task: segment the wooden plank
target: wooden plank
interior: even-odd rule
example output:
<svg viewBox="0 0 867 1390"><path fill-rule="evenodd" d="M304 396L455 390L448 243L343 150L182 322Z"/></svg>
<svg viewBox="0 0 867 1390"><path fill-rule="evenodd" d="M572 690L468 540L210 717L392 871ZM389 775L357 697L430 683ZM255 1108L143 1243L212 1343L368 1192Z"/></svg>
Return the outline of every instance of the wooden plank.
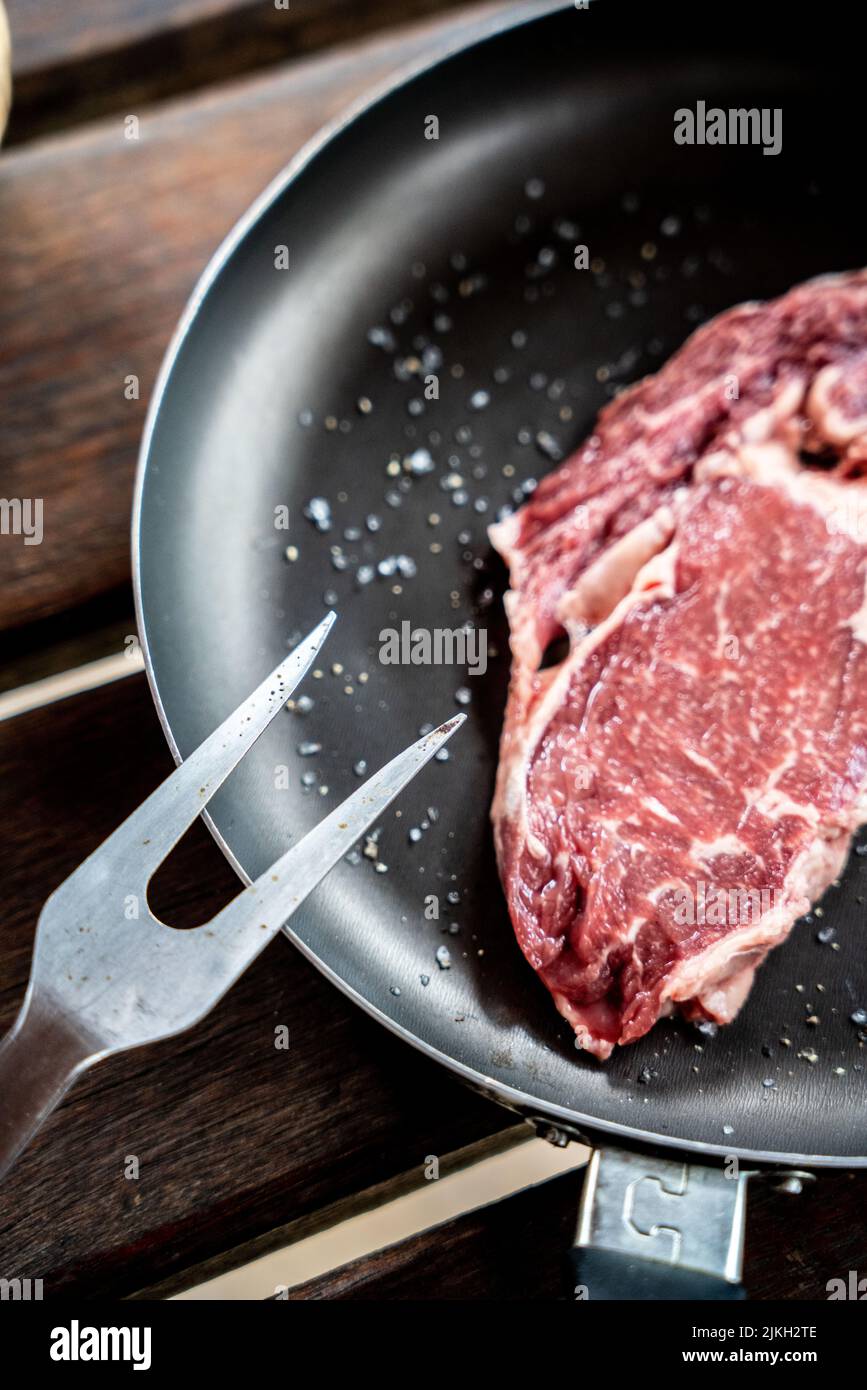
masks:
<svg viewBox="0 0 867 1390"><path fill-rule="evenodd" d="M288 1300L418 1300L551 1301L566 1298L568 1291L566 1258L574 1233L582 1180L581 1173L570 1173L491 1205L290 1290Z"/></svg>
<svg viewBox="0 0 867 1390"><path fill-rule="evenodd" d="M319 127L393 70L428 53L459 26L438 22L407 30L220 90L205 97L142 114L139 141L126 141L121 120L4 154L0 184L0 400L0 450L5 498L43 499L45 535L41 545L25 545L23 536L0 536L0 630L62 611L125 584L129 577L128 529L134 467L147 399L175 321L208 257L252 198ZM139 399L128 400L124 382L133 377L139 381Z"/></svg>
<svg viewBox="0 0 867 1390"><path fill-rule="evenodd" d="M252 31L259 31L268 22L291 34L317 16L326 34L330 24L335 32L339 22L352 20L357 34L365 23L377 19L386 26L413 14L413 0L396 5L395 0L368 0L360 7L356 0L291 0L279 5L273 0L80 0L73 6L66 0L4 0L14 40L13 70L16 77L91 58L97 53L115 53L147 40L185 31L201 24L217 25L235 15ZM428 0L427 10L447 8L443 0Z"/></svg>
<svg viewBox="0 0 867 1390"><path fill-rule="evenodd" d="M137 640L132 591L125 586L76 609L7 633L0 634L0 696L49 677L57 676L89 663L128 651L132 639Z"/></svg>
<svg viewBox="0 0 867 1390"><path fill-rule="evenodd" d="M287 1223L310 1221L316 1212L423 1165L428 1153L444 1155L514 1124L514 1117L472 1093L386 1032L353 1006L282 939L276 941L209 1018L184 1037L107 1061L84 1077L4 1182L0 1196L0 1268L6 1277L43 1278L46 1298L73 1291L88 1297L131 1294L205 1262L214 1273L226 1251L253 1241L283 1243ZM11 1023L24 991L37 913L44 895L172 768L143 677L132 677L118 684L0 724L0 821L5 829L0 881L4 909L0 948L0 1029ZM237 890L237 881L200 823L159 873L151 897L154 909L178 925L202 922ZM281 1023L289 1028L289 1051L274 1048L274 1028ZM130 1181L123 1170L130 1154L140 1161L140 1178Z"/></svg>
<svg viewBox="0 0 867 1390"><path fill-rule="evenodd" d="M573 1240L583 1173L573 1173L550 1181L290 1290L289 1299L429 1300L435 1299L551 1301L571 1297L567 1253ZM744 1281L750 1300L824 1300L829 1279L844 1277L849 1269L864 1269L867 1258L863 1215L867 1198L867 1174L824 1173L798 1197L780 1193L764 1180L754 1181L750 1191Z"/></svg>
<svg viewBox="0 0 867 1390"><path fill-rule="evenodd" d="M246 0L83 0L72 6L64 0L42 0L36 5L30 0L5 0L14 44L13 70L16 77L92 56L96 52L116 51L142 40L235 12L251 12L266 6Z"/></svg>
<svg viewBox="0 0 867 1390"><path fill-rule="evenodd" d="M337 1228L345 1232L359 1221L368 1223L366 1230L377 1230L379 1221L387 1221L389 1208L397 1201L412 1200L430 1190L430 1182L417 1167L314 1212L220 1255L214 1260L187 1269L183 1273L136 1292L136 1300L175 1298L184 1301L265 1301L287 1286L287 1268L305 1268L304 1259L312 1262L307 1268L311 1275L322 1242L329 1242ZM528 1128L518 1120L512 1125L463 1148L440 1156L440 1181L461 1169L468 1173L485 1167L492 1157L502 1156L531 1139ZM413 1230L425 1228L423 1218ZM369 1248L379 1248L376 1238ZM267 1273L262 1272L262 1263L267 1263Z"/></svg>
<svg viewBox="0 0 867 1390"><path fill-rule="evenodd" d="M131 109L257 70L412 20L457 7L463 0L370 0L362 7L354 0L288 0L280 6L273 0L83 0L72 6L64 0L7 0L13 37L15 104L6 144L12 144L114 112Z"/></svg>

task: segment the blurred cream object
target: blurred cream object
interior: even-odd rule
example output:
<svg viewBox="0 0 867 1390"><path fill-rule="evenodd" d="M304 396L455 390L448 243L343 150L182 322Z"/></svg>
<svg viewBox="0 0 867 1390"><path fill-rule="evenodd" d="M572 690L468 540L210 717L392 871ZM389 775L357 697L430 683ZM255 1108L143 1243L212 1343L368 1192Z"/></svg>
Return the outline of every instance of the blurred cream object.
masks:
<svg viewBox="0 0 867 1390"><path fill-rule="evenodd" d="M0 0L0 138L5 128L11 101L11 49L8 25L3 0Z"/></svg>

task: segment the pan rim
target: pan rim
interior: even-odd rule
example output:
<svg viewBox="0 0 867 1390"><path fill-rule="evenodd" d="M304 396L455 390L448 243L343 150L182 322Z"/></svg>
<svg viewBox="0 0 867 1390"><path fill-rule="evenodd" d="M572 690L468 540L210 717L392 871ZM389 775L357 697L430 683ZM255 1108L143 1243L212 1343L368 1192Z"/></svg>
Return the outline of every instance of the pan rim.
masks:
<svg viewBox="0 0 867 1390"><path fill-rule="evenodd" d="M142 529L145 482L157 423L178 358L204 302L230 260L267 213L318 155L362 117L400 90L464 52L523 25L573 8L572 0L530 0L522 5L461 27L448 44L440 44L433 55L399 69L323 126L293 157L253 201L216 248L194 286L163 356L148 406L137 460L131 520L131 556L135 619L149 687L166 741L177 765L183 761L159 690L148 634L142 578ZM596 1142L593 1136L711 1158L734 1157L768 1167L867 1169L867 1158L758 1149L689 1140L599 1118L541 1099L470 1067L429 1044L360 994L286 926L282 930L291 943L344 995L399 1038L476 1089L532 1123L551 1126L577 1141ZM251 881L207 809L201 815L214 840L244 885Z"/></svg>

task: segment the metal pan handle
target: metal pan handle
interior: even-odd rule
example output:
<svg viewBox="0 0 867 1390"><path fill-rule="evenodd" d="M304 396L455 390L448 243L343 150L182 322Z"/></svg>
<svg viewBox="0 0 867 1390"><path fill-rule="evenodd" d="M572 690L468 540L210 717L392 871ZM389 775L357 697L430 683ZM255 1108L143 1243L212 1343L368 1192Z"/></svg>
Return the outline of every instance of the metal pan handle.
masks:
<svg viewBox="0 0 867 1390"><path fill-rule="evenodd" d="M703 1272L665 1264L655 1260L634 1259L615 1251L575 1247L571 1253L572 1283L576 1297L587 1297L596 1301L683 1301L740 1300L746 1297L743 1286Z"/></svg>
<svg viewBox="0 0 867 1390"><path fill-rule="evenodd" d="M576 1243L572 1255L574 1297L579 1300L724 1300L745 1298L741 1277L746 1207L746 1183L752 1172L741 1170L734 1158L725 1168L679 1162L616 1149L595 1150L589 1164L582 1194Z"/></svg>

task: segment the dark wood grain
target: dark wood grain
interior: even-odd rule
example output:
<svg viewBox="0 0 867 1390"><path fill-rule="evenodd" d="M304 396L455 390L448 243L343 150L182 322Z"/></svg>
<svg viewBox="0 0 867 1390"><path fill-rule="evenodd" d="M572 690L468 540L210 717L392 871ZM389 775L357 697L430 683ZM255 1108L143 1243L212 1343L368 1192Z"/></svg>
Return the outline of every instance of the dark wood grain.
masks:
<svg viewBox="0 0 867 1390"><path fill-rule="evenodd" d="M141 117L140 140L126 141L121 120L3 155L0 183L0 404L0 453L3 497L44 499L44 541L26 546L21 536L0 536L0 630L62 611L125 584L129 577L129 518L134 467L148 396L171 332L198 275L221 239L251 200L306 139L351 101L398 67L420 56L457 27L439 21L334 53ZM133 375L139 381L139 399L127 399L124 382Z"/></svg>
<svg viewBox="0 0 867 1390"><path fill-rule="evenodd" d="M81 0L73 6L62 0L4 0L14 41L13 70L16 76L43 70L61 63L71 63L99 52L115 51L172 29L179 30L192 24L220 18L233 12L251 11L264 6L250 0ZM327 8L328 0L319 0Z"/></svg>
<svg viewBox="0 0 867 1390"><path fill-rule="evenodd" d="M552 1301L571 1297L566 1255L573 1240L583 1173L564 1175L292 1289L290 1299ZM867 1241L864 1230L867 1178L864 1174L825 1173L798 1197L782 1194L762 1179L751 1186L744 1280L750 1300L824 1300L827 1281L867 1267Z"/></svg>
<svg viewBox="0 0 867 1390"><path fill-rule="evenodd" d="M324 36L358 37L375 23L387 28L420 12L421 7L410 0L362 0L290 0L278 7L274 0L80 0L73 6L65 0L4 0L13 38L13 72L16 78L66 64L71 66L95 56L129 50L144 41L184 32L203 24L218 28L232 18L254 33L270 24L291 35L316 19ZM424 0L426 12L447 9L449 0Z"/></svg>
<svg viewBox="0 0 867 1390"><path fill-rule="evenodd" d="M0 1188L0 1276L43 1278L46 1298L71 1291L89 1296L131 1294L251 1241L284 1240L288 1227L390 1178L421 1168L426 1154L444 1154L515 1124L508 1113L479 1098L399 1042L350 1004L281 938L275 942L207 1020L182 1038L105 1062L86 1075ZM0 866L0 895L4 905L0 944L0 1029L11 1023L24 991L36 918L44 896L172 767L143 678L139 676L0 724L0 814L4 843ZM237 881L200 824L167 863L153 904L181 926L201 921L237 891ZM123 1177L126 1156L138 1155L142 1175L134 1182ZM281 1023L289 1028L289 1051L274 1048L274 1028Z"/></svg>
<svg viewBox="0 0 867 1390"><path fill-rule="evenodd" d="M455 7L463 0L291 0L279 9L273 0L79 0L75 5L59 0L7 0L13 43L15 103L6 143L13 144L115 112L137 110L156 101L252 72L341 42L354 41L378 30Z"/></svg>
<svg viewBox="0 0 867 1390"><path fill-rule="evenodd" d="M581 1172L568 1174L486 1207L288 1291L289 1300L413 1300L548 1301L567 1297L566 1256L574 1235L582 1178Z"/></svg>
<svg viewBox="0 0 867 1390"><path fill-rule="evenodd" d="M73 609L23 627L0 633L0 694L15 690L51 676L57 676L102 658L115 656L128 650L130 639L136 636L133 596L129 584Z"/></svg>

